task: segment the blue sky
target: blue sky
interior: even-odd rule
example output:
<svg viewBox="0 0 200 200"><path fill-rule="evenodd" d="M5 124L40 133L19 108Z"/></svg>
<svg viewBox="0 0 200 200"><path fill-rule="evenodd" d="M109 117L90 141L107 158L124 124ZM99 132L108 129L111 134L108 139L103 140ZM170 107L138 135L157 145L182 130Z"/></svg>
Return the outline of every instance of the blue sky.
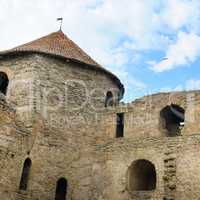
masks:
<svg viewBox="0 0 200 200"><path fill-rule="evenodd" d="M32 40L58 30L59 25L56 21L56 17L64 17L63 31L74 41L90 55L105 67L120 77L125 86L126 91L125 96L125 101L129 101L147 94L164 91L198 89L200 88L200 0L96 0L45 0L41 1L37 0L0 0L1 5L0 10L0 24L1 28L0 37L0 50L7 49Z"/></svg>

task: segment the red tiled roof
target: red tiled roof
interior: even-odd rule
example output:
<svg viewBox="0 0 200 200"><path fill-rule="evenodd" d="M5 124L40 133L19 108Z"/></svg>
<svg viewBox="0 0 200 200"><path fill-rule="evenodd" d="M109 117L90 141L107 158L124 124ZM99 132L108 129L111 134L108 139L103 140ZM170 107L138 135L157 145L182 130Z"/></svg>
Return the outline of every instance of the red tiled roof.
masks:
<svg viewBox="0 0 200 200"><path fill-rule="evenodd" d="M11 49L11 51L33 51L47 53L64 57L68 59L71 59L79 61L87 64L94 65L99 65L90 57L80 48L71 40L61 31L59 31L50 34L41 38L28 43L15 48Z"/></svg>
<svg viewBox="0 0 200 200"><path fill-rule="evenodd" d="M90 66L103 71L107 73L112 76L112 77L118 84L121 89L123 89L123 86L118 78L113 74L104 68L96 62L88 55L78 46L71 40L61 31L59 31L50 34L41 38L28 43L17 47L6 51L0 52L0 56L16 53L30 52L37 53L42 53L61 57L74 61L86 64Z"/></svg>

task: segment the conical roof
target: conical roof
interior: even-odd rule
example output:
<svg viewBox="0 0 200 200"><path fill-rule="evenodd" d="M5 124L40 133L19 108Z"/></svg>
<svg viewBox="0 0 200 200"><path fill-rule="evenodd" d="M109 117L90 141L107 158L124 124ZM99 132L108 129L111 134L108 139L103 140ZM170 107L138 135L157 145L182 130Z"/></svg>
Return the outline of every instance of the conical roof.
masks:
<svg viewBox="0 0 200 200"><path fill-rule="evenodd" d="M14 48L9 50L0 52L0 56L11 54L28 52L33 53L39 53L51 55L60 57L73 61L85 64L97 69L98 69L107 73L117 82L120 88L124 90L123 86L118 78L113 74L109 71L104 68L95 61L88 55L77 45L65 35L62 31L57 31L59 32L54 32L48 35L25 44Z"/></svg>

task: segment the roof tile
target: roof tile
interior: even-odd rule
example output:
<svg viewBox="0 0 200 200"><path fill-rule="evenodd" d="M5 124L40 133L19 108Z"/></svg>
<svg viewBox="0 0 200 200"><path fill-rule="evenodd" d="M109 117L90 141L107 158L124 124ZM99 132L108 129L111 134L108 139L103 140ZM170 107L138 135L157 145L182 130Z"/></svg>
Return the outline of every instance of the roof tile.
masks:
<svg viewBox="0 0 200 200"><path fill-rule="evenodd" d="M80 48L61 31L59 31L50 34L41 38L28 43L12 49L8 51L33 51L47 53L64 57L68 59L72 59L78 61L83 62L83 63L97 66L102 67L97 63Z"/></svg>

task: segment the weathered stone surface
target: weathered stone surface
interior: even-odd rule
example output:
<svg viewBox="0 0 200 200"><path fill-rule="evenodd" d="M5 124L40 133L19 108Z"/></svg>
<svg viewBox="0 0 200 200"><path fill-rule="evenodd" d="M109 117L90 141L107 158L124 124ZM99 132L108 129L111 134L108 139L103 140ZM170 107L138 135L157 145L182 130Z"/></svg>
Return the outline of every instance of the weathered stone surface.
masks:
<svg viewBox="0 0 200 200"><path fill-rule="evenodd" d="M51 200L55 199L56 184L59 178L65 177L68 182L67 199L76 200L167 200L171 199L182 200L192 199L196 200L200 199L200 158L199 154L200 146L200 91L155 94L151 96L147 96L128 104L118 104L117 97L119 93L119 89L115 82L102 72L96 71L78 63L69 62L47 56L35 54L29 54L22 56L13 56L6 59L0 59L0 70L6 73L10 79L6 99L0 95L0 197L4 200ZM128 191L128 170L133 162L140 159L148 160L155 166L156 174L156 189L152 191ZM160 111L166 106L172 104L180 105L185 111L185 124L179 137L166 137L166 130L161 126ZM29 178L27 191L18 190L24 162L28 156L32 161L31 172ZM116 138L116 113L124 112L124 137ZM105 108L105 99L107 91L112 91L115 98L114 106Z"/></svg>

